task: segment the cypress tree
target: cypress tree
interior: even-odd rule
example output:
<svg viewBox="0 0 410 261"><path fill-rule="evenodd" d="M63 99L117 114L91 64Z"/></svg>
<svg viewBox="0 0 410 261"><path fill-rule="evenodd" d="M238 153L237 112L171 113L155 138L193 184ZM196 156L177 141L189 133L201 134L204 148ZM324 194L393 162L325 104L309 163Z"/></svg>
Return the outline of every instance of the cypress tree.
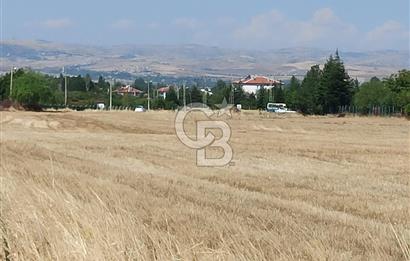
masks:
<svg viewBox="0 0 410 261"><path fill-rule="evenodd" d="M298 94L298 101L301 112L307 114L319 114L323 113L322 107L320 106L319 101L320 84L322 75L322 71L320 70L319 65L313 65L307 73L301 84L300 92Z"/></svg>
<svg viewBox="0 0 410 261"><path fill-rule="evenodd" d="M285 99L286 103L290 108L295 109L299 109L298 106L297 95L299 91L300 87L300 83L298 79L294 76L293 75L285 91Z"/></svg>
<svg viewBox="0 0 410 261"><path fill-rule="evenodd" d="M319 100L319 104L323 107L324 113L336 113L339 106L348 105L351 103L353 92L353 82L350 78L346 71L343 63L339 55L337 50L334 57L331 55L324 66L323 73L321 82L319 86L319 91L318 96Z"/></svg>
<svg viewBox="0 0 410 261"><path fill-rule="evenodd" d="M277 103L284 103L285 101L284 91L283 90L281 86L279 86L274 88L274 102Z"/></svg>
<svg viewBox="0 0 410 261"><path fill-rule="evenodd" d="M256 104L258 109L265 109L268 102L268 95L266 89L262 86L260 88L257 93L257 97Z"/></svg>
<svg viewBox="0 0 410 261"><path fill-rule="evenodd" d="M201 103L203 100L202 92L199 90L197 86L193 86L190 90L190 93L191 103Z"/></svg>

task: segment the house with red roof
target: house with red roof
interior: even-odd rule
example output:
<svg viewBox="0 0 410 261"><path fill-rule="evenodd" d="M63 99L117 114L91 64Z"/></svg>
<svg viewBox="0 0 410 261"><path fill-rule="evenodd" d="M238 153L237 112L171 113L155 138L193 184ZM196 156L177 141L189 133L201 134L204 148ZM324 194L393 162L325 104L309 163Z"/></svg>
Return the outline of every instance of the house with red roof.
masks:
<svg viewBox="0 0 410 261"><path fill-rule="evenodd" d="M134 96L138 96L144 93L144 92L140 90L130 86L131 85L126 85L128 86L124 86L117 88L119 89L114 90L113 93L116 93L123 96L126 95Z"/></svg>
<svg viewBox="0 0 410 261"><path fill-rule="evenodd" d="M166 97L167 93L169 93L170 89L170 87L168 86L166 87L162 87L157 89L158 96L161 96L164 100Z"/></svg>
<svg viewBox="0 0 410 261"><path fill-rule="evenodd" d="M241 86L244 91L245 92L249 94L253 93L254 94L262 87L266 89L271 89L273 88L281 85L281 82L277 80L272 79L268 77L262 76L252 75L248 75L248 76L240 80L236 81L233 82L234 85Z"/></svg>

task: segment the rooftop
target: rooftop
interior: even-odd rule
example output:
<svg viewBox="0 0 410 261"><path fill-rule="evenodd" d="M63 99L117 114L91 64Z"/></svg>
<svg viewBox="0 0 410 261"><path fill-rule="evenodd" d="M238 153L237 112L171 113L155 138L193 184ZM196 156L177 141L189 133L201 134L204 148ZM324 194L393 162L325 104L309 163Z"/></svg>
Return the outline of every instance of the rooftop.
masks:
<svg viewBox="0 0 410 261"><path fill-rule="evenodd" d="M248 85L254 85L261 86L259 85L269 86L277 84L280 84L280 81L275 80L268 77L262 76L252 75L254 76L249 75L248 76L240 80L236 81L234 81L235 84Z"/></svg>
<svg viewBox="0 0 410 261"><path fill-rule="evenodd" d="M140 90L130 86L131 85L126 85L128 86L124 86L117 88L119 89L117 89L112 92L123 93L142 93L144 92Z"/></svg>

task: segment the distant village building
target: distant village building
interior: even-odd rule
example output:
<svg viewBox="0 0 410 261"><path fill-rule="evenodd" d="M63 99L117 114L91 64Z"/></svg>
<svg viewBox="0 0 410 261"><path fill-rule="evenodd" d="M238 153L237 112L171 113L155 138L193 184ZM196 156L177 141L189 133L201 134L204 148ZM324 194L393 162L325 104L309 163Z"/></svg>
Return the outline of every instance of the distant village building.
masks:
<svg viewBox="0 0 410 261"><path fill-rule="evenodd" d="M241 80L235 81L232 83L237 86L241 86L245 93L252 94L256 94L258 90L262 87L266 89L271 89L275 87L279 87L281 84L281 82L264 76L249 75Z"/></svg>
<svg viewBox="0 0 410 261"><path fill-rule="evenodd" d="M209 95L213 95L213 93L211 89L212 88L206 87L205 88L201 88L200 91L205 94Z"/></svg>
<svg viewBox="0 0 410 261"><path fill-rule="evenodd" d="M134 96L138 96L142 94L144 92L140 90L130 86L131 85L126 85L128 86L123 86L113 91L113 93L116 93L123 96L126 95Z"/></svg>
<svg viewBox="0 0 410 261"><path fill-rule="evenodd" d="M170 89L169 85L168 87L162 87L158 89L157 90L158 97L160 97L164 99L165 99L170 90Z"/></svg>

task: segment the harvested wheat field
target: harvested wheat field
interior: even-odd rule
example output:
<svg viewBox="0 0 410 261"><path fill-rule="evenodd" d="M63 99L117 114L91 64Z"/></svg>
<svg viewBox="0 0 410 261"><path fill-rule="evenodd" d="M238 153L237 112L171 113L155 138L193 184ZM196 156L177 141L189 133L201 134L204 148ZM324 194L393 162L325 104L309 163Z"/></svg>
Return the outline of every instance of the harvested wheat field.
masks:
<svg viewBox="0 0 410 261"><path fill-rule="evenodd" d="M234 151L233 164L225 167L212 168L196 167L195 151L183 145L176 136L173 123L175 112L61 112L55 113L1 112L1 209L0 224L1 244L0 259L9 260L410 260L410 122L401 118L319 117L283 117L267 118L256 113L246 112L227 120L232 128L231 144Z"/></svg>

